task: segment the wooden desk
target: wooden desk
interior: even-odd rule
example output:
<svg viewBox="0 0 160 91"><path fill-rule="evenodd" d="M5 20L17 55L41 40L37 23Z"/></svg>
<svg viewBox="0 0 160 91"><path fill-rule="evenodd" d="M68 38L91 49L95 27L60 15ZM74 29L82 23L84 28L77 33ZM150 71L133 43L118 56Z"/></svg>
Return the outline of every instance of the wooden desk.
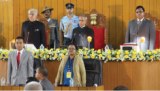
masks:
<svg viewBox="0 0 160 91"><path fill-rule="evenodd" d="M120 85L124 85L128 87L129 89L136 90L160 90L160 61L155 61L153 62L111 62L103 63L103 81L104 89L107 90L113 89L115 86ZM45 61L44 64L46 68L47 68L49 72L49 76L48 77L51 82L54 83L57 72L59 65L60 62L56 61L52 62ZM7 77L7 61L0 61L0 79L2 76Z"/></svg>
<svg viewBox="0 0 160 91"><path fill-rule="evenodd" d="M12 90L21 91L25 88L24 87L18 86L0 86L0 90L4 90L2 91L7 90L11 91Z"/></svg>
<svg viewBox="0 0 160 91"><path fill-rule="evenodd" d="M63 90L69 90L67 91L74 90L79 91L80 90L84 90L88 91L92 90L96 91L97 90L104 90L104 86L99 86L97 87L55 87L54 90L62 91ZM24 90L24 87L14 86L0 86L0 90L8 90L12 91L13 90L20 91Z"/></svg>
<svg viewBox="0 0 160 91"><path fill-rule="evenodd" d="M96 91L97 90L104 90L104 86L99 86L97 87L55 87L55 90L61 91L64 90L69 90L67 91L74 90L79 91L80 90L84 90L88 91L92 90Z"/></svg>

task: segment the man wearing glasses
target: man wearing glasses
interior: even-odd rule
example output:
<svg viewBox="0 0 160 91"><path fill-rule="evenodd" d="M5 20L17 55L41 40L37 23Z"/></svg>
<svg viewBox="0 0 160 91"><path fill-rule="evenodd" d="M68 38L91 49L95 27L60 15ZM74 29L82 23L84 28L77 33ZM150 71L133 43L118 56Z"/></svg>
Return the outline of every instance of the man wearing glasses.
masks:
<svg viewBox="0 0 160 91"><path fill-rule="evenodd" d="M154 49L155 39L156 34L155 31L155 27L154 23L150 20L149 20L144 17L145 15L145 10L143 6L137 6L135 12L136 10L136 17L138 18L130 21L128 26L128 30L126 34L125 42L128 43L130 42L135 43L141 48L139 49L145 51L148 50L152 50ZM142 41L143 39L143 43Z"/></svg>

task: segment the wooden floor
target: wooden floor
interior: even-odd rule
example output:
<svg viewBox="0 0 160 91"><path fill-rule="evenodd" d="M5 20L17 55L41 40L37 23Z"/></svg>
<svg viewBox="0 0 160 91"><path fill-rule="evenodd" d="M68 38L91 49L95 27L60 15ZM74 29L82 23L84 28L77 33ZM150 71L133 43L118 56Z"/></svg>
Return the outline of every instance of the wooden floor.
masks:
<svg viewBox="0 0 160 91"><path fill-rule="evenodd" d="M105 90L112 89L116 86L119 85L124 85L128 87L129 89L138 90L160 90L160 61L155 61L157 62L111 62L103 63L103 82L104 88ZM58 66L59 68L59 63L58 61L52 62L46 62L48 61L44 62L46 67L47 68L49 72L49 76L48 77L51 82L54 83L55 78L57 74ZM0 61L0 77L4 76L5 78L7 74L7 62L3 61Z"/></svg>

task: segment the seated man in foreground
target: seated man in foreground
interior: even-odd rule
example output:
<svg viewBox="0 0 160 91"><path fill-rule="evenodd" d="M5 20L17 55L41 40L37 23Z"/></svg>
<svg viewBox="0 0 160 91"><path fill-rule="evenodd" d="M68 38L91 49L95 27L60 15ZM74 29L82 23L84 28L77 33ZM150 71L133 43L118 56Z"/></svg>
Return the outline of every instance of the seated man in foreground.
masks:
<svg viewBox="0 0 160 91"><path fill-rule="evenodd" d="M43 90L51 90L52 91L53 90L53 86L51 82L48 80L47 75L48 77L48 72L46 68L42 67L38 67L40 68L37 68L36 73L35 77L36 75L36 77L39 81L43 88Z"/></svg>

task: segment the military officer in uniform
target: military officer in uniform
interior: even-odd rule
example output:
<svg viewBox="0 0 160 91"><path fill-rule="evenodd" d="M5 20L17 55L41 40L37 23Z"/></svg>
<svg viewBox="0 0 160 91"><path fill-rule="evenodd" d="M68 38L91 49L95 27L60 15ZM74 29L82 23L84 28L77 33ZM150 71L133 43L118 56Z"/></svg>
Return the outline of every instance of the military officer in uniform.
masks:
<svg viewBox="0 0 160 91"><path fill-rule="evenodd" d="M59 47L59 43L58 30L58 21L56 19L52 19L51 17L51 13L53 9L54 8L45 7L41 13L43 14L48 23L48 26L50 30L49 35L50 36L49 39L49 48L55 48Z"/></svg>
<svg viewBox="0 0 160 91"><path fill-rule="evenodd" d="M71 42L72 34L74 28L78 27L78 24L79 20L78 16L77 16L73 14L74 4L70 3L67 3L66 5L66 9L67 15L62 18L60 22L60 29L63 33L64 38L63 39L63 45L67 45Z"/></svg>

